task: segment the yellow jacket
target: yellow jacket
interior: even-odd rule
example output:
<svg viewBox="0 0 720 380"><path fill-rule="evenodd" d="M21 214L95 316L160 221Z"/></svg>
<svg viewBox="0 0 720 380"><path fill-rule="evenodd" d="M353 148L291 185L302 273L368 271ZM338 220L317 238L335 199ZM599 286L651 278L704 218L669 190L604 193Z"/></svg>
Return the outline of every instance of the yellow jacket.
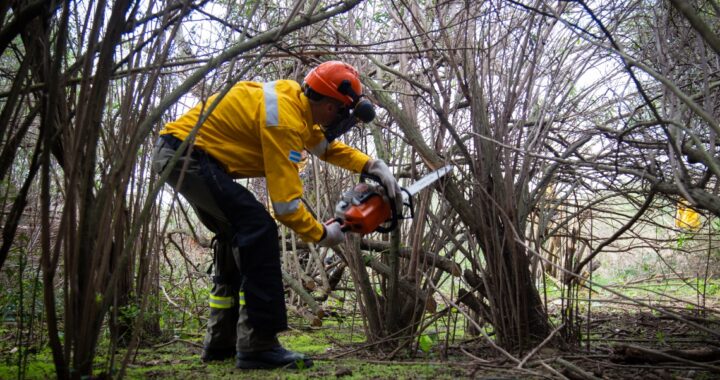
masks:
<svg viewBox="0 0 720 380"><path fill-rule="evenodd" d="M314 125L309 103L297 82L288 79L268 83L248 82L238 82L220 102L200 128L194 146L206 152L220 162L229 175L235 178L266 177L268 190L276 218L299 234L304 240L316 242L320 240L323 230L322 224L313 218L302 202L303 186L299 177L298 164L303 148L323 160L351 171L359 173L370 158L365 154L338 141L328 143L318 125ZM185 139L196 124L204 108L211 104L217 95L213 95L205 102L199 104L175 121L166 124L160 134L171 134L180 139Z"/></svg>

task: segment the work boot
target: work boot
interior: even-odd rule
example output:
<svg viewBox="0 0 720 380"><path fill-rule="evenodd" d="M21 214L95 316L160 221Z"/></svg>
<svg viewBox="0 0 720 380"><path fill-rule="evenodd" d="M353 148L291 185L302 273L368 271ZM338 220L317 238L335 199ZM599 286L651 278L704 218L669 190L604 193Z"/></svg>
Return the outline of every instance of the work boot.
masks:
<svg viewBox="0 0 720 380"><path fill-rule="evenodd" d="M307 358L302 354L290 351L279 345L268 350L253 352L238 352L237 357L236 368L243 369L272 369L277 368L300 369L304 369L312 367L313 363L311 359Z"/></svg>
<svg viewBox="0 0 720 380"><path fill-rule="evenodd" d="M201 362L205 363L213 361L221 361L232 358L236 355L235 349L220 349L204 348L201 357Z"/></svg>

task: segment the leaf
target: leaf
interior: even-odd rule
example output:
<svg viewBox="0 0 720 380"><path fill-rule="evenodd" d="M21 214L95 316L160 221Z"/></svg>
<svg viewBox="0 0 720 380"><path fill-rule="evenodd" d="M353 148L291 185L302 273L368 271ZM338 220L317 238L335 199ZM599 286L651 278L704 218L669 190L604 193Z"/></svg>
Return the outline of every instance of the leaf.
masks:
<svg viewBox="0 0 720 380"><path fill-rule="evenodd" d="M658 343L663 344L665 343L665 335L662 331L658 331L656 334L656 338L658 342Z"/></svg>
<svg viewBox="0 0 720 380"><path fill-rule="evenodd" d="M434 341L427 335L422 335L419 340L419 347L423 352L427 353L431 350L434 345Z"/></svg>

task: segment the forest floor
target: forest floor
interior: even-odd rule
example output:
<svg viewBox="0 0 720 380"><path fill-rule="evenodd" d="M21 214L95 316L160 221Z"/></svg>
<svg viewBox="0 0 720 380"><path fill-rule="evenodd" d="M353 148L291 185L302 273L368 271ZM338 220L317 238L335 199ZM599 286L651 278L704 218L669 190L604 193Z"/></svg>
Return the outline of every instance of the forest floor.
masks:
<svg viewBox="0 0 720 380"><path fill-rule="evenodd" d="M530 354L503 355L483 337L446 337L441 333L402 350L381 352L366 345L360 320L327 320L323 327L309 327L300 320L291 320L292 329L282 334L281 341L287 348L307 354L315 360L312 368L297 370L261 370L251 371L235 369L233 360L208 364L200 362L202 332L168 338L140 348L131 355L124 378L131 379L456 379L563 379L720 379L720 341L716 338L720 327L719 313L720 295L716 294L706 298L706 307L712 314L702 314L685 302L676 307L664 297L662 301L650 298L643 301L673 311L681 320L617 299L602 298L607 295L597 294L590 315L584 307L578 306L579 319L585 322L575 332L583 337L579 345L564 347L541 347ZM0 379L18 379L17 349L12 349L12 329L5 324L0 331ZM49 349L25 350L31 352L23 379L55 378ZM108 360L99 354L95 374L103 379ZM120 349L114 361L116 368L123 359L124 352ZM549 308L550 314L558 319L557 310ZM644 298L647 294L633 294L637 298Z"/></svg>
<svg viewBox="0 0 720 380"><path fill-rule="evenodd" d="M337 342L337 328L297 330L283 334L282 341L288 348L309 354L314 360L314 367L302 370L247 371L235 369L233 360L205 365L199 361L200 348L188 342L179 341L153 349L143 348L129 367L127 378L228 379L234 378L253 379L522 379L566 378L576 379L720 379L720 342L693 330L683 323L646 313L614 312L610 314L595 315L593 319L593 340L581 347L569 347L565 349L541 348L520 367L510 359L501 355L482 338L469 339L449 345L437 344L426 352L418 349L412 357L405 352L392 358L387 354L369 350L364 343L345 344ZM658 357L657 352L669 352L676 355L695 354L694 360L705 354L710 361L681 361Z"/></svg>

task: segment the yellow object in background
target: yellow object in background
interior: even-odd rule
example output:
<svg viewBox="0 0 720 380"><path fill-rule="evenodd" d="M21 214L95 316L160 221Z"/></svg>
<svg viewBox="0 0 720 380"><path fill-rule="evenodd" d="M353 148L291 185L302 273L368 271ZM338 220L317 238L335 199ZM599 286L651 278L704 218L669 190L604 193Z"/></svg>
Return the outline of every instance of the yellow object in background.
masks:
<svg viewBox="0 0 720 380"><path fill-rule="evenodd" d="M691 230L699 230L701 223L700 218L700 214L688 205L688 204L684 199L678 202L675 221L675 226L681 228Z"/></svg>

